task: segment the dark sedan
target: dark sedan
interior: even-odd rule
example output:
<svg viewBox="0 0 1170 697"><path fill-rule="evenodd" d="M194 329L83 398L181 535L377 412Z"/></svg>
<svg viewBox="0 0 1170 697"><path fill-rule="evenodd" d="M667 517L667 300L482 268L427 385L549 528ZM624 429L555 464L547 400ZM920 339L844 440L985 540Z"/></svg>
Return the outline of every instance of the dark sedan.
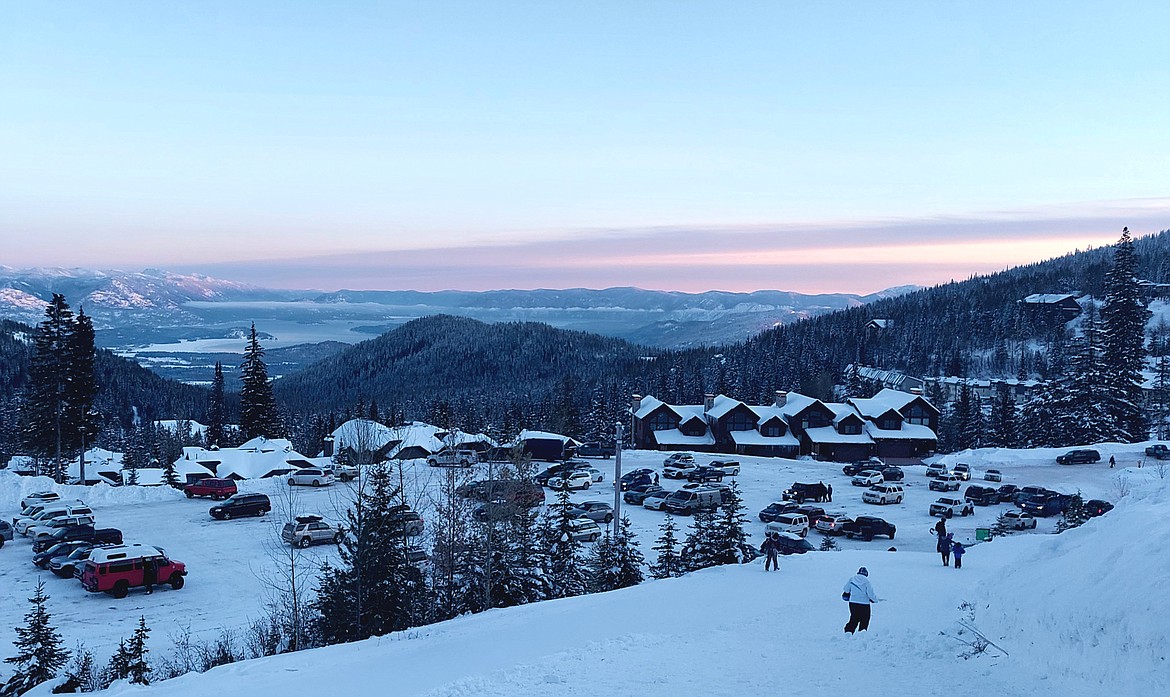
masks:
<svg viewBox="0 0 1170 697"><path fill-rule="evenodd" d="M631 488L623 494L623 502L633 505L641 505L647 497L654 494L666 490L659 485L650 483L638 485Z"/></svg>

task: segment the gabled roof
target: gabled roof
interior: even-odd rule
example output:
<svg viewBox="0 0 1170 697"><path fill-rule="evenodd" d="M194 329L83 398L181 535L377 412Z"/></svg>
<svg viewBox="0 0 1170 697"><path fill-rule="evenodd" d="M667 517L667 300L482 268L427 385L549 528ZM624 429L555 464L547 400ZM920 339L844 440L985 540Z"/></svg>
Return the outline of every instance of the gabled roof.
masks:
<svg viewBox="0 0 1170 697"><path fill-rule="evenodd" d="M498 446L498 443L493 439L485 434L481 433L472 434L455 429L442 439L447 446L453 448L457 448L463 445L471 443L484 443L493 447Z"/></svg>
<svg viewBox="0 0 1170 697"><path fill-rule="evenodd" d="M517 439L518 441L535 440L557 440L561 442L565 445L581 445L578 441L570 437L558 434L547 432L531 430L522 430Z"/></svg>
<svg viewBox="0 0 1170 697"><path fill-rule="evenodd" d="M634 412L634 416L638 419L644 419L657 409L666 404L653 396L647 395L640 400L638 408ZM669 405L665 405L669 408Z"/></svg>
<svg viewBox="0 0 1170 697"><path fill-rule="evenodd" d="M772 405L767 406L750 406L751 410L756 414L759 419L760 426L773 419L779 419L787 424L783 408Z"/></svg>
<svg viewBox="0 0 1170 697"><path fill-rule="evenodd" d="M1056 304L1070 299L1076 301L1076 295L1070 294L1036 293L1028 296L1023 299L1023 303L1034 304Z"/></svg>
<svg viewBox="0 0 1170 697"><path fill-rule="evenodd" d="M920 400L928 406L937 411L937 408L922 396L896 390L885 388L879 392L873 397L869 399L874 405L885 404L901 413L903 409L916 400Z"/></svg>
<svg viewBox="0 0 1170 697"><path fill-rule="evenodd" d="M783 414L787 417L795 416L806 409L810 406L816 404L824 404L818 399L794 392L789 392L786 398L785 404L780 408Z"/></svg>
<svg viewBox="0 0 1170 697"><path fill-rule="evenodd" d="M666 429L652 432L656 442L661 445L688 445L692 446L711 445L715 443L714 437L707 431L704 435L696 436L691 436L684 434L678 429Z"/></svg>
<svg viewBox="0 0 1170 697"><path fill-rule="evenodd" d="M185 477L188 472L199 473L204 469L219 478L254 479L284 474L293 470L295 466L289 464L288 460L305 460L310 459L294 450L288 440L280 439L272 440L260 438L251 440L238 448L222 448L215 450L193 447L185 447L181 458L174 463L177 471Z"/></svg>
<svg viewBox="0 0 1170 697"><path fill-rule="evenodd" d="M746 405L743 402L721 394L714 398L711 408L706 410L707 415L714 419L719 419L738 407Z"/></svg>
<svg viewBox="0 0 1170 697"><path fill-rule="evenodd" d="M937 436L934 431L924 425L903 423L900 429L894 430L885 430L877 428L875 424L867 422L864 430L875 440L922 440L937 441Z"/></svg>
<svg viewBox="0 0 1170 697"><path fill-rule="evenodd" d="M357 451L378 451L389 443L400 441L401 437L394 429L377 422L366 419L351 419L342 424L332 432L336 451L347 447Z"/></svg>

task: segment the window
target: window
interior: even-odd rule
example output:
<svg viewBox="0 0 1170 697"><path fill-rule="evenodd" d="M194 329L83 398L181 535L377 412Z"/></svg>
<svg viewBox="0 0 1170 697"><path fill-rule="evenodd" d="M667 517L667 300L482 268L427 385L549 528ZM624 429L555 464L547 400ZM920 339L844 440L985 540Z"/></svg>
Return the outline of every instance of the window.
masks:
<svg viewBox="0 0 1170 697"><path fill-rule="evenodd" d="M877 428L884 430L900 430L900 422L894 417L888 417L877 420Z"/></svg>
<svg viewBox="0 0 1170 697"><path fill-rule="evenodd" d="M852 420L841 422L838 427L838 433L845 435L858 435L861 431L861 425L855 421Z"/></svg>
<svg viewBox="0 0 1170 697"><path fill-rule="evenodd" d="M648 423L651 431L668 430L673 429L678 427L678 420L676 416L666 411L660 411L652 416Z"/></svg>
<svg viewBox="0 0 1170 697"><path fill-rule="evenodd" d="M929 416L926 409L919 405L914 405L909 409L907 421L912 424L921 425L929 425Z"/></svg>
<svg viewBox="0 0 1170 697"><path fill-rule="evenodd" d="M783 425L776 421L772 421L762 426L760 429L761 435L768 437L779 437L785 434Z"/></svg>
<svg viewBox="0 0 1170 697"><path fill-rule="evenodd" d="M741 431L754 430L756 426L756 421L748 414L742 411L738 411L731 414L726 421L726 426L728 431Z"/></svg>

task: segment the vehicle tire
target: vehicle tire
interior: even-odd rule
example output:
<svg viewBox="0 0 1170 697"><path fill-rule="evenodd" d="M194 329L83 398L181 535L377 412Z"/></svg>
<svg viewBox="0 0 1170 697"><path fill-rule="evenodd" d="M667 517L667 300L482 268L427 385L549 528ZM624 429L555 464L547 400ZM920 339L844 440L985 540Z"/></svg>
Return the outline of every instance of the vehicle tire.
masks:
<svg viewBox="0 0 1170 697"><path fill-rule="evenodd" d="M189 492L185 492L185 494L188 499L192 499L194 496L194 494L192 492L188 491Z"/></svg>
<svg viewBox="0 0 1170 697"><path fill-rule="evenodd" d="M588 490L591 486L591 481L586 481L588 482L585 482L583 489Z"/></svg>
<svg viewBox="0 0 1170 697"><path fill-rule="evenodd" d="M312 486L315 487L320 487L321 485L320 481L315 479L312 482Z"/></svg>
<svg viewBox="0 0 1170 697"><path fill-rule="evenodd" d="M298 546L303 549L308 548L311 544L311 540L307 537L298 540Z"/></svg>
<svg viewBox="0 0 1170 697"><path fill-rule="evenodd" d="M613 520L613 515L608 513L604 519L605 524L606 523L611 523Z"/></svg>
<svg viewBox="0 0 1170 697"><path fill-rule="evenodd" d="M232 516L230 512L225 511L221 513L221 515L223 520L231 520Z"/></svg>
<svg viewBox="0 0 1170 697"><path fill-rule="evenodd" d="M293 486L295 485L295 481L293 478L289 478L287 481L287 482L289 486Z"/></svg>
<svg viewBox="0 0 1170 697"><path fill-rule="evenodd" d="M120 599L124 598L128 595L129 583L123 579L116 582L111 591L111 595L115 598Z"/></svg>
<svg viewBox="0 0 1170 697"><path fill-rule="evenodd" d="M266 515L270 510L269 508L261 508L260 511L259 515L262 516Z"/></svg>
<svg viewBox="0 0 1170 697"><path fill-rule="evenodd" d="M862 531L862 539L867 542L872 541L874 537L874 534L872 530L867 529Z"/></svg>
<svg viewBox="0 0 1170 697"><path fill-rule="evenodd" d="M178 590L182 588L185 584L185 579L182 575L175 573L177 574L173 574L169 581L170 586L174 590Z"/></svg>
<svg viewBox="0 0 1170 697"><path fill-rule="evenodd" d="M333 542L336 544L340 544L342 539L342 534L339 532L333 536Z"/></svg>
<svg viewBox="0 0 1170 697"><path fill-rule="evenodd" d="M946 518L951 519L949 518L953 518L953 510L949 509L947 509L944 514Z"/></svg>

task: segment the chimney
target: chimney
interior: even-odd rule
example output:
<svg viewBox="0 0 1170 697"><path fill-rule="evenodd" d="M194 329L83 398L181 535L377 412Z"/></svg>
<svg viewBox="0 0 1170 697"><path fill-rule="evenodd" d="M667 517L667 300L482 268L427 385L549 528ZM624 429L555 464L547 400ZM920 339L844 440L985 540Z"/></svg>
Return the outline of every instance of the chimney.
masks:
<svg viewBox="0 0 1170 697"><path fill-rule="evenodd" d="M704 395L704 410L709 411L713 408L713 404L715 396L709 392Z"/></svg>
<svg viewBox="0 0 1170 697"><path fill-rule="evenodd" d="M640 407L640 404L643 398L641 394L634 393L632 396L632 400L631 413L637 412Z"/></svg>
<svg viewBox="0 0 1170 697"><path fill-rule="evenodd" d="M788 392L783 390L776 390L774 400L774 406L778 407L782 407L786 405Z"/></svg>

